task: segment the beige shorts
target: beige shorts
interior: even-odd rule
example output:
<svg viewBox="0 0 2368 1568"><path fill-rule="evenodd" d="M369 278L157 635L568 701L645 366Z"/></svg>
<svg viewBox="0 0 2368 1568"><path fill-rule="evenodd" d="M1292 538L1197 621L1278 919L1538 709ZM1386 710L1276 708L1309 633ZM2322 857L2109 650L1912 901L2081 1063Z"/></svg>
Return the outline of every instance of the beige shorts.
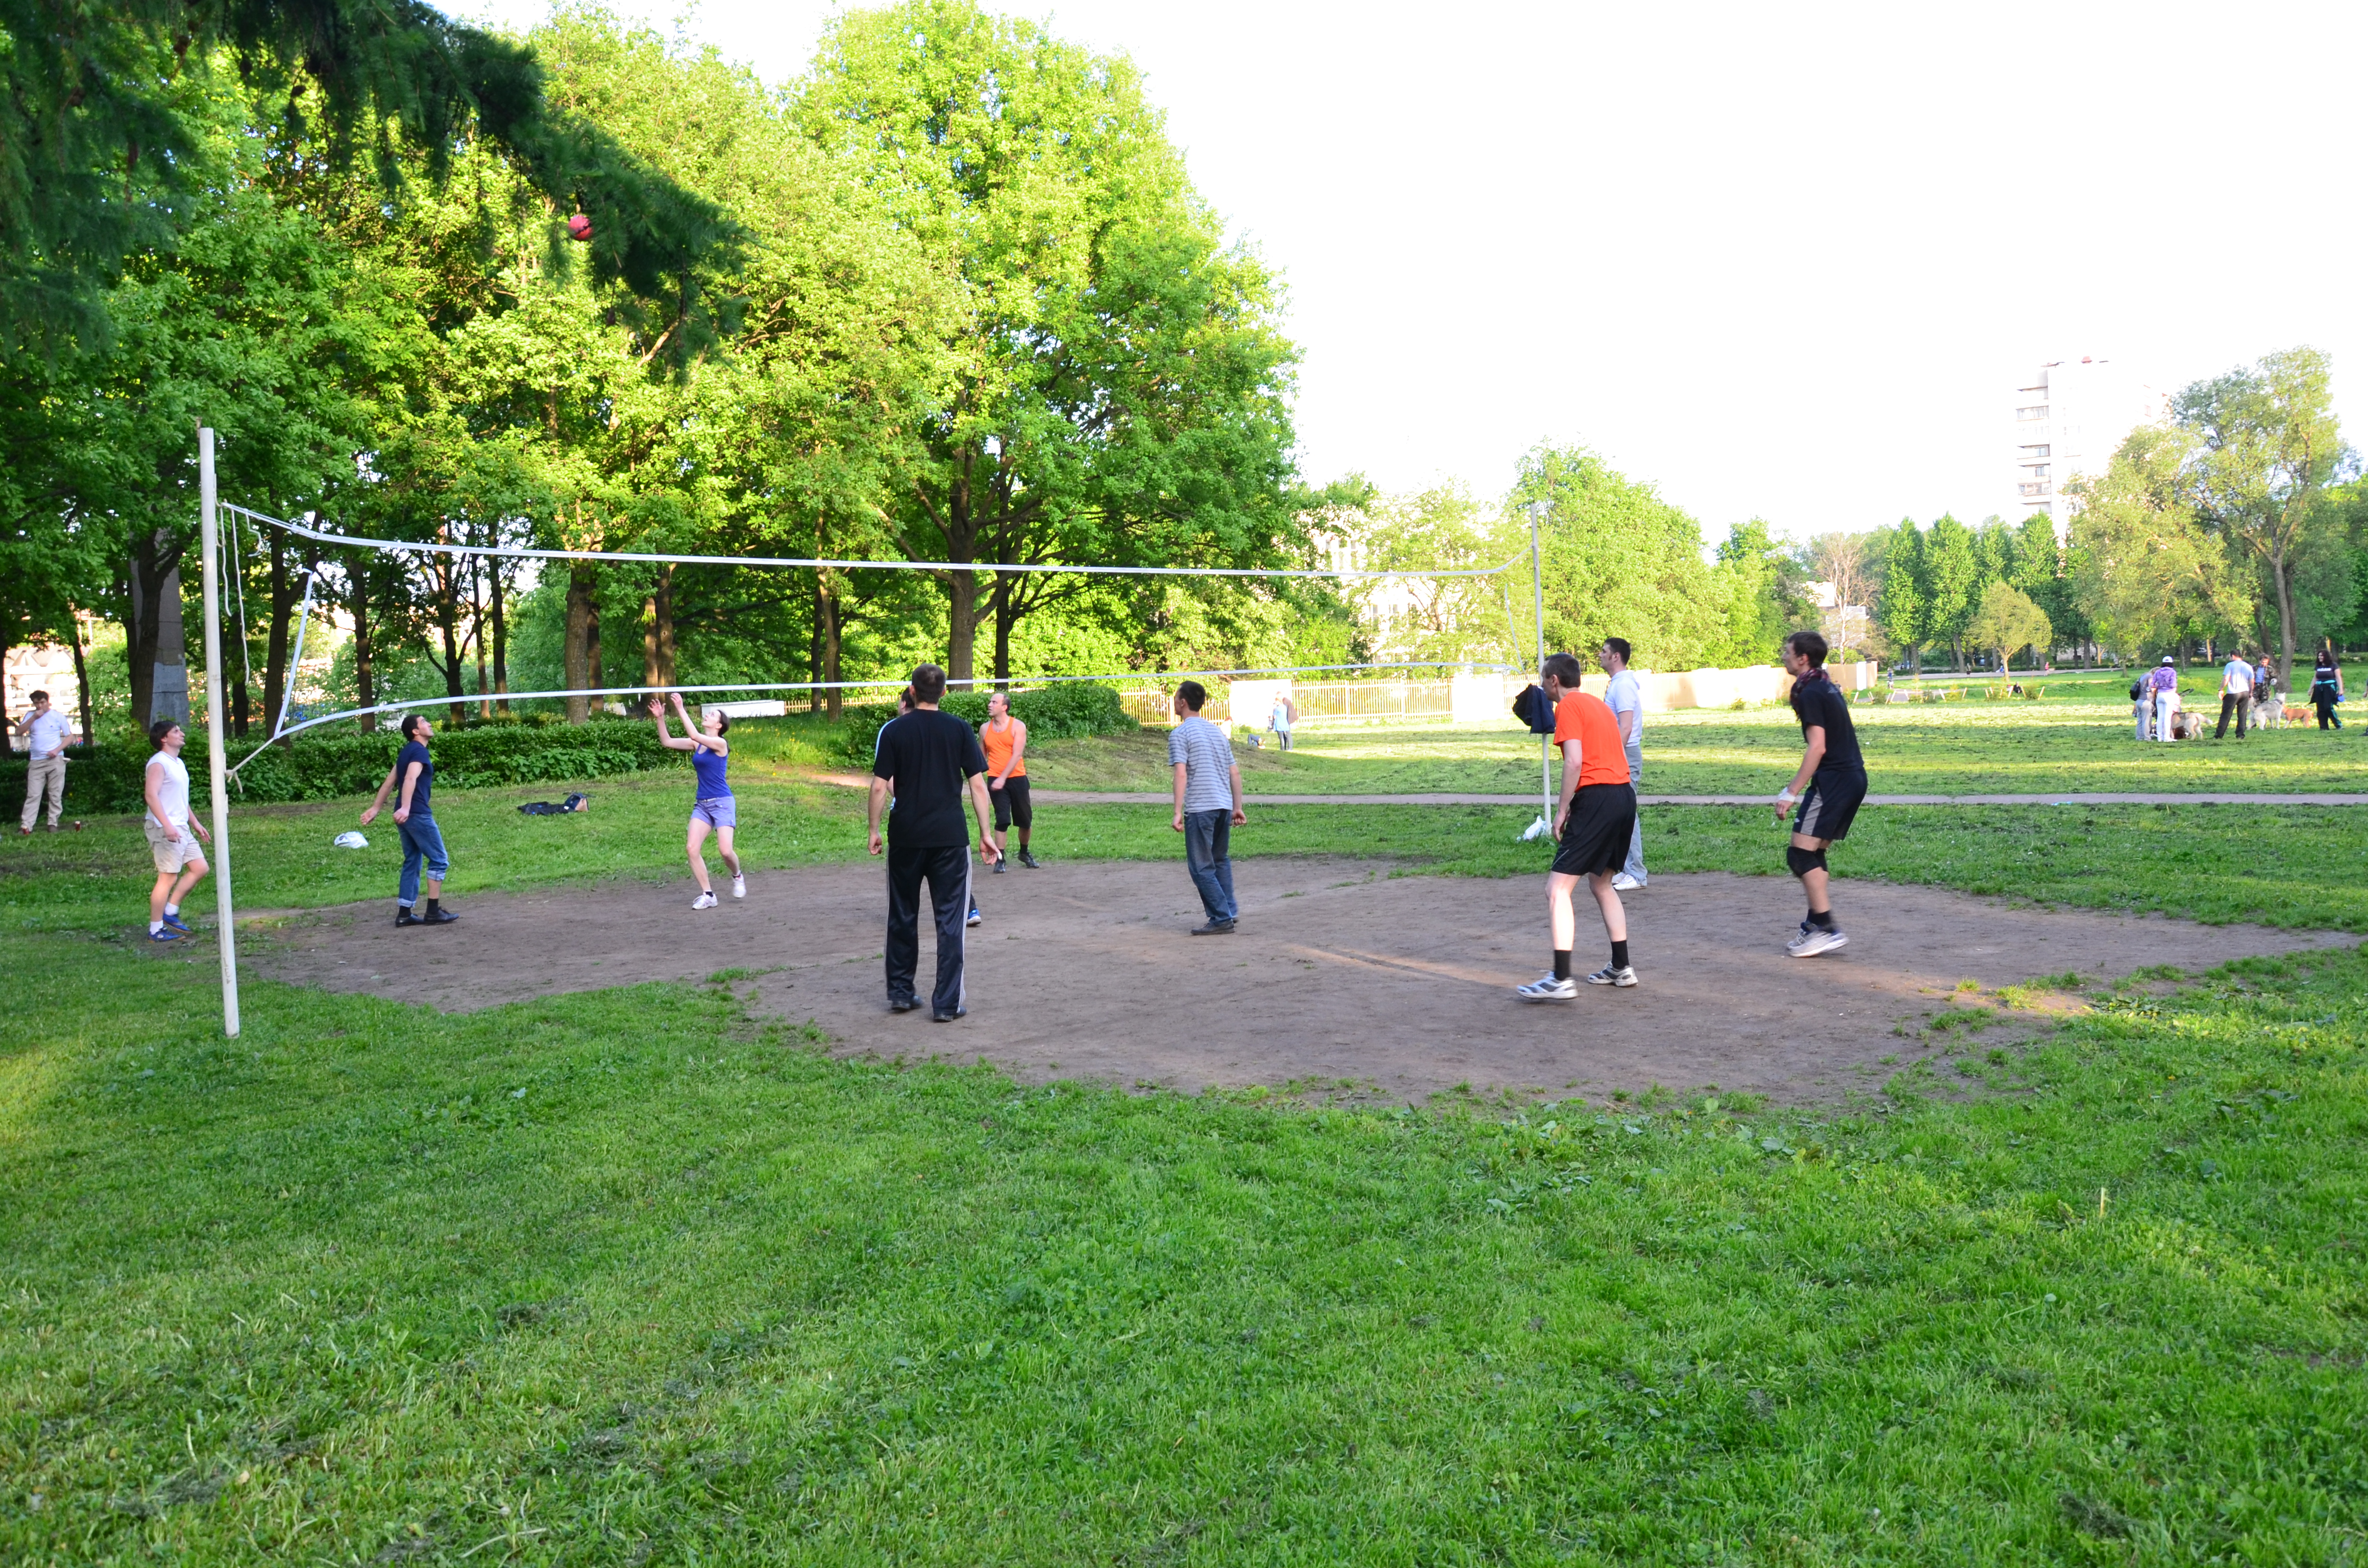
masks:
<svg viewBox="0 0 2368 1568"><path fill-rule="evenodd" d="M178 873L189 863L202 861L203 854L192 828L184 824L177 841L165 838L163 827L152 822L143 821L143 830L151 849L154 869L161 873Z"/></svg>

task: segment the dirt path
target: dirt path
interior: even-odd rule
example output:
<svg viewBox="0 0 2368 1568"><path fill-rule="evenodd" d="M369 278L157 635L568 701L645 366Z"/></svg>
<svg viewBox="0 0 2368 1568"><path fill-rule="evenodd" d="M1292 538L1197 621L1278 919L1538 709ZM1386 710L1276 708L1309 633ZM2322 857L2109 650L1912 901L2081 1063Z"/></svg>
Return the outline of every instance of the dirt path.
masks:
<svg viewBox="0 0 2368 1568"><path fill-rule="evenodd" d="M1549 1089L1720 1085L1803 1101L1864 1083L1863 1066L1926 1051L1909 1034L1965 979L1991 987L2070 971L2113 978L2165 962L2198 970L2238 956L2351 943L2353 937L2083 913L2021 910L1937 890L1845 881L1837 892L1851 945L1836 956L1794 961L1779 946L1799 918L1791 881L1713 873L1662 877L1628 900L1638 989L1589 990L1573 1004L1524 1006L1509 991L1544 968L1542 881L1397 876L1369 861L1272 857L1239 863L1242 928L1230 937L1188 938L1198 905L1180 863L1076 863L976 878L986 923L970 934L969 1017L949 1025L883 1010L882 869L873 862L758 875L746 903L693 915L687 885L622 882L471 898L452 928L396 931L385 902L316 913L251 932L247 962L262 974L338 992L368 992L458 1011L655 979L701 979L723 968L765 971L741 987L759 1012L821 1024L847 1051L991 1060L1028 1081L1071 1075L1178 1087L1349 1080L1381 1097L1413 1099L1459 1084ZM1580 960L1599 964L1600 929L1582 909Z"/></svg>

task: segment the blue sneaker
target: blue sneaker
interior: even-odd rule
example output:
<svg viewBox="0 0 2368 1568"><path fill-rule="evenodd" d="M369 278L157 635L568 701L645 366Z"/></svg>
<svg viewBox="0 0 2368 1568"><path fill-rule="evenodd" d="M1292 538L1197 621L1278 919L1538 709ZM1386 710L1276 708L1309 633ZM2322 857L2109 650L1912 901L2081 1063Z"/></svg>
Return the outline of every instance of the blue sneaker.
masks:
<svg viewBox="0 0 2368 1568"><path fill-rule="evenodd" d="M167 924L164 928L150 934L150 940L156 943L170 943L185 939L188 933L184 929L177 929Z"/></svg>
<svg viewBox="0 0 2368 1568"><path fill-rule="evenodd" d="M168 928L186 935L192 934L192 928L182 920L177 914L167 913L162 916L163 924Z"/></svg>

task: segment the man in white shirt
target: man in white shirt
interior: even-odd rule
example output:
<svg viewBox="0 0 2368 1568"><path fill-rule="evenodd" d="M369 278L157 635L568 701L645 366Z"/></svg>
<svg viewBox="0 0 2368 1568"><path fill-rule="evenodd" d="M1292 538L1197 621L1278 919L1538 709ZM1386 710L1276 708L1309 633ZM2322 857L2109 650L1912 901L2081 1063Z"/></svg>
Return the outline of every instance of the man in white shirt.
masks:
<svg viewBox="0 0 2368 1568"><path fill-rule="evenodd" d="M180 917L180 902L209 869L199 842L207 836L189 812L188 769L179 757L187 737L180 725L170 720L158 720L150 726L150 736L158 748L145 765L143 792L147 807L143 826L157 875L152 892L149 932L152 941L162 943L184 939L192 933Z"/></svg>
<svg viewBox="0 0 2368 1568"><path fill-rule="evenodd" d="M71 727L66 716L52 706L46 691L32 692L30 709L14 728L16 735L29 737L27 795L20 822L20 836L31 834L45 796L48 803L48 830L58 831L62 818L65 764L63 752Z"/></svg>
<svg viewBox="0 0 2368 1568"><path fill-rule="evenodd" d="M1610 678L1603 699L1620 725L1632 784L1641 785L1641 735L1643 709L1640 680L1628 667L1631 645L1624 638L1607 637L1599 652L1599 660ZM1637 814L1622 870L1611 881L1614 891L1625 892L1644 888L1648 881L1642 846L1641 812Z"/></svg>
<svg viewBox="0 0 2368 1568"><path fill-rule="evenodd" d="M2244 739L2249 718L2255 683L2255 671L2251 661L2241 653L2233 653L2224 669L2220 716L2214 736L2215 740L2225 738L2232 711L2236 719L2237 738Z"/></svg>

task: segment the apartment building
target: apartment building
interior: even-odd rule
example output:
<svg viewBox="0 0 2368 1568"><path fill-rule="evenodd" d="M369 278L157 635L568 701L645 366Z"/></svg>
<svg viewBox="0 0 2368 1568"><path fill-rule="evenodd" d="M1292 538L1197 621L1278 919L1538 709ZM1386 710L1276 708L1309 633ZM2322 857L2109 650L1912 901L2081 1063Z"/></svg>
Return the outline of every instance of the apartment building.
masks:
<svg viewBox="0 0 2368 1568"><path fill-rule="evenodd" d="M2018 519L2037 513L2053 517L2060 536L2069 515L2063 502L2066 484L2076 476L2100 474L2130 429L2169 417L2169 398L2130 369L2108 359L2085 357L2042 364L2016 392L2012 423L2015 474L2011 505L1999 508L2001 517Z"/></svg>

